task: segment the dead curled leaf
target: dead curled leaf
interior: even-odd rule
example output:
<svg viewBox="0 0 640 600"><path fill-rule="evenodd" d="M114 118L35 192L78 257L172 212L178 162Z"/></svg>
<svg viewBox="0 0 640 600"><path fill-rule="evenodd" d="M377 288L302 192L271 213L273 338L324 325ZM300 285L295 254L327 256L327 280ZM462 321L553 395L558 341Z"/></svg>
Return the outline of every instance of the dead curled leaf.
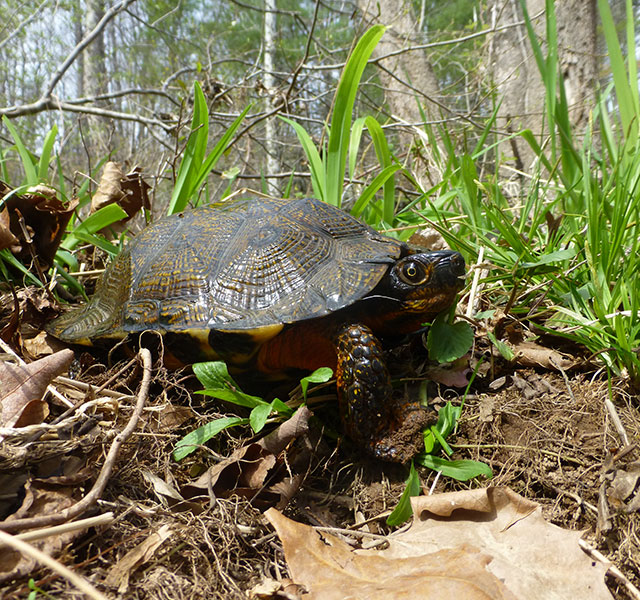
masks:
<svg viewBox="0 0 640 600"><path fill-rule="evenodd" d="M347 588L350 596L361 600L379 598L392 600L424 596L425 590L436 590L438 599L498 600L543 598L549 600L572 598L612 599L603 580L608 566L593 562L578 546L579 532L564 530L543 520L540 506L507 489L497 487L413 498L414 524L405 532L387 537L389 545L384 551L356 550L336 537L321 533L308 526L291 521L273 508L264 513L282 540L286 559L294 581L306 587L309 593L304 598L329 600L343 598Z"/></svg>
<svg viewBox="0 0 640 600"><path fill-rule="evenodd" d="M160 547L173 533L169 525L165 524L156 531L152 533L140 544L128 552L114 565L110 568L104 583L105 586L109 587L118 588L118 593L123 594L127 592L129 585L129 579L131 574L138 568L153 558L156 552Z"/></svg>
<svg viewBox="0 0 640 600"><path fill-rule="evenodd" d="M531 341L524 341L511 346L515 356L513 360L517 364L528 367L539 367L550 370L567 370L574 366L574 361L566 355L553 349L545 347Z"/></svg>
<svg viewBox="0 0 640 600"><path fill-rule="evenodd" d="M73 350L65 349L25 365L18 365L6 362L0 360L0 427L20 427L41 422L46 416L46 404L42 400L47 387L53 378L66 371L74 356Z"/></svg>
<svg viewBox="0 0 640 600"><path fill-rule="evenodd" d="M67 225L77 205L77 200L65 204L57 196L57 192L52 188L42 185L30 187L24 194L14 194L5 199L5 206L8 213L8 231L17 240L9 245L13 254L26 265L31 264L33 252L44 269L48 268L53 264L53 260ZM6 184L0 184L0 195L8 195L12 190ZM7 225L7 215L2 221Z"/></svg>
<svg viewBox="0 0 640 600"><path fill-rule="evenodd" d="M119 164L109 160L105 165L98 187L92 199L91 208L92 213L105 206L116 202L128 215L126 221L132 217L143 208L150 209L148 194L150 187L142 178L140 168L136 167L125 175L121 169Z"/></svg>
<svg viewBox="0 0 640 600"><path fill-rule="evenodd" d="M295 477L289 478L285 470L279 477L273 477L282 463L281 453L289 443L307 433L308 429L308 420L312 413L308 408L303 406L296 411L293 416L268 435L258 441L239 448L228 458L210 468L194 482L180 489L182 496L186 498L207 494L210 489L216 496L227 497L232 494L253 498L255 502L263 507L283 502L291 496L291 486L300 481Z"/></svg>
<svg viewBox="0 0 640 600"><path fill-rule="evenodd" d="M78 487L49 485L46 481L30 481L25 486L25 495L21 507L13 514L6 518L7 522L17 519L54 514L68 508L77 502ZM0 552L0 582L15 579L34 572L37 565L34 559L23 555L7 547L1 547ZM69 544L82 533L81 529L47 537L31 542L34 546L52 556L57 556Z"/></svg>

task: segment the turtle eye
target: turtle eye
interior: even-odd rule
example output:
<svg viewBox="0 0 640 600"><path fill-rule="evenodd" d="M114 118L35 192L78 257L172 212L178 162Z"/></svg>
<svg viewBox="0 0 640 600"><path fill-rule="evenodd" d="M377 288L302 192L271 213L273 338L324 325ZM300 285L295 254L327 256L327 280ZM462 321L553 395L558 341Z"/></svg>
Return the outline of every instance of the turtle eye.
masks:
<svg viewBox="0 0 640 600"><path fill-rule="evenodd" d="M404 263L399 270L400 278L406 283L410 285L419 285L425 282L428 278L428 274L427 270L423 264L419 262L411 260Z"/></svg>

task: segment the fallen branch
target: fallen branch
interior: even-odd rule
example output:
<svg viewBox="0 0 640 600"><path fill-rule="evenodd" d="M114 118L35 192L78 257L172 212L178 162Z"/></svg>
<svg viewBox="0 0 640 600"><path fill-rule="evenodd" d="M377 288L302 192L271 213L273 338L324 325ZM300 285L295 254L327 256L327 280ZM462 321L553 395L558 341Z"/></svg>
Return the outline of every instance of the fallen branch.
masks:
<svg viewBox="0 0 640 600"><path fill-rule="evenodd" d="M118 434L113 441L99 475L92 488L87 495L75 504L57 514L44 516L26 518L0 523L0 531L12 532L18 530L52 526L72 519L83 513L96 502L101 496L114 468L121 446L127 441L134 431L144 408L151 380L151 373L152 361L150 352L142 347L139 352L143 365L143 378L133 413L123 431Z"/></svg>
<svg viewBox="0 0 640 600"><path fill-rule="evenodd" d="M95 600L107 600L109 599L83 578L45 553L13 535L0 531L0 543L9 547L29 557L57 573L66 579L87 596Z"/></svg>

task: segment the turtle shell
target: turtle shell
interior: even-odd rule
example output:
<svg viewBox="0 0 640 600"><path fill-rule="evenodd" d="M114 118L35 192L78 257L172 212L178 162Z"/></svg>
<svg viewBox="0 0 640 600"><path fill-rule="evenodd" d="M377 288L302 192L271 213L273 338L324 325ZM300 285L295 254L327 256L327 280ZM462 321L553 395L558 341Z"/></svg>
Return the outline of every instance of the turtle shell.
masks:
<svg viewBox="0 0 640 600"><path fill-rule="evenodd" d="M102 338L121 338L130 333L144 331L207 333L211 331L269 331L271 327L319 317L353 304L373 289L396 259L407 252L406 245L382 235L343 211L314 199L283 200L257 196L239 198L198 208L161 219L138 234L107 268L92 299L84 306L53 321L47 330L66 342L89 343Z"/></svg>

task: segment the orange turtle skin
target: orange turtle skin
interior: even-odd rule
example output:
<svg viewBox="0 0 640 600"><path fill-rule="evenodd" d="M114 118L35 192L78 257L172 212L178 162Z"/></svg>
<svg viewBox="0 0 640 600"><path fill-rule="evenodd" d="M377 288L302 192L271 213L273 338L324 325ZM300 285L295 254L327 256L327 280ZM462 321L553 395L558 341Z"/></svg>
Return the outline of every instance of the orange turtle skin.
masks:
<svg viewBox="0 0 640 600"><path fill-rule="evenodd" d="M360 446L381 459L404 462L411 456L394 448L391 439L395 430L407 426L417 432L424 423L424 412L416 404L394 402L380 338L417 332L440 312L450 307L463 285L465 266L462 256L454 251L423 252L379 233L343 211L314 199L286 200L246 196L162 218L132 239L106 270L89 303L52 321L46 330L68 343L91 344L152 330L163 334L165 347L184 364L205 360L225 360L233 373L243 373L245 378L275 379L300 370L310 371L325 365L335 369L341 417L346 434Z"/></svg>

